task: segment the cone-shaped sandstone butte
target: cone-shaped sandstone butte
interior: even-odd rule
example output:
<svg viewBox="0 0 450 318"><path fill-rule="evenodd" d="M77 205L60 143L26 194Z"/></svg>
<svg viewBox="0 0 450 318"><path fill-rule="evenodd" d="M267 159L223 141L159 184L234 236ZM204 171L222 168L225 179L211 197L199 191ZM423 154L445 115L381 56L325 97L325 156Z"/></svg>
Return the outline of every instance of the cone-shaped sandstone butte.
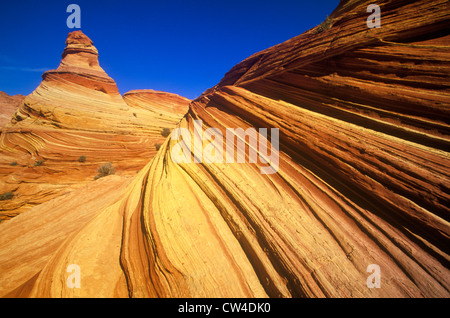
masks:
<svg viewBox="0 0 450 318"><path fill-rule="evenodd" d="M286 42L252 56L233 68L218 85L191 103L189 111L179 124L194 136L194 120L202 120L204 129L214 127L225 133L225 128L274 127L280 130L279 171L275 174L260 174L262 163L216 164L175 163L170 156L177 140L167 140L155 157L128 186L116 190L92 184L90 189L70 194L79 199L67 197L47 202L0 225L0 295L14 297L205 297L449 297L450 281L449 260L449 148L450 38L445 31L450 19L447 0L405 1L379 1L382 11L382 29L368 29L366 8L372 1L343 1L330 16L330 28L315 28ZM367 288L369 264L378 264L381 270L381 288ZM81 288L68 288L66 283L70 263L80 266Z"/></svg>
<svg viewBox="0 0 450 318"><path fill-rule="evenodd" d="M14 192L13 200L0 201L0 218L8 219L37 204L42 203L75 187L93 180L100 165L110 162L121 175L135 175L157 152L157 145L162 144L165 139L161 134L161 130L166 127L171 129L177 124L188 109L189 100L174 94L162 93L153 95L157 107L153 110L151 105L145 108L127 104L119 93L116 83L104 71L99 65L98 52L89 38L80 31L74 31L69 34L59 67L55 70L45 72L41 83L32 94L28 95L0 136L0 193ZM160 117L166 117L162 123Z"/></svg>

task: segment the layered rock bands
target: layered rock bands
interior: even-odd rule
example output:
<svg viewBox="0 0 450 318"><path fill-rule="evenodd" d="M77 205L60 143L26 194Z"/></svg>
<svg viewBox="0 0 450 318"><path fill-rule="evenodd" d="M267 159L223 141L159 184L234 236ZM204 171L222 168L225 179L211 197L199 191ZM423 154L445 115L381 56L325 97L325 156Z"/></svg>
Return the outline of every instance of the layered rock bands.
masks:
<svg viewBox="0 0 450 318"><path fill-rule="evenodd" d="M90 39L80 31L74 31L69 34L59 67L55 70L45 72L41 83L32 94L28 95L3 130L0 140L0 193L12 192L15 196L9 201L0 201L0 219L7 219L63 193L74 187L90 182L96 177L99 166L111 163L117 174L134 176L155 154L165 138L161 133L163 128L172 129L187 111L189 100L174 94L156 92L148 98L144 91L131 94L137 98L143 94L145 98L141 101L128 105L119 93L116 83L99 66L97 50Z"/></svg>

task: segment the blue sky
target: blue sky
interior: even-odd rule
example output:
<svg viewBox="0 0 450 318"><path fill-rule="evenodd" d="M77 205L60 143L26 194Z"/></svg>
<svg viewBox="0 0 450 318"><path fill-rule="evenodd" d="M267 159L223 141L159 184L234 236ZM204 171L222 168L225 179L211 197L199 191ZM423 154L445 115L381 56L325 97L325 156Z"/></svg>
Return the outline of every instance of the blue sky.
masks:
<svg viewBox="0 0 450 318"><path fill-rule="evenodd" d="M70 3L78 4L81 8L81 30L92 39L100 54L99 60L102 67L116 82L122 94L133 89L153 89L175 93L193 99L209 88L217 84L229 69L252 54L287 40L321 23L338 5L339 0L294 1L290 0L219 0L199 1L103 0L57 0L1 0L0 5L0 90L10 94L29 94L39 85L43 71L57 68L60 62L67 34L76 29L69 29L65 23L69 14L65 10Z"/></svg>

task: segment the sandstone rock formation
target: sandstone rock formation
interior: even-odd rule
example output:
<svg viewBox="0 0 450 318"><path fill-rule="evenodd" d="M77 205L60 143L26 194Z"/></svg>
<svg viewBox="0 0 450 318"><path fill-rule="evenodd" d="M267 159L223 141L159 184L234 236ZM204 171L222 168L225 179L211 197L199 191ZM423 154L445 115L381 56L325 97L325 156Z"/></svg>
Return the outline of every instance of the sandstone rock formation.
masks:
<svg viewBox="0 0 450 318"><path fill-rule="evenodd" d="M0 91L0 130L10 121L12 116L22 102L25 97L26 96L20 95L21 94L17 95L10 96L6 93Z"/></svg>
<svg viewBox="0 0 450 318"><path fill-rule="evenodd" d="M151 125L149 128L152 130L152 136L154 136L155 144L158 145L162 145L167 137L163 131L165 129L173 130L181 119L188 111L190 100L184 97L171 93L152 90L148 89L149 90L135 90L128 92L123 95L124 100L131 108L145 110L146 118Z"/></svg>
<svg viewBox="0 0 450 318"><path fill-rule="evenodd" d="M14 192L13 200L0 201L0 219L8 219L34 206L66 192L70 189L92 181L97 174L98 166L111 162L119 175L135 175L157 152L155 145L164 141L160 127L153 125L154 113L145 108L127 105L120 94L116 84L99 65L97 50L90 39L80 31L74 31L69 34L59 67L55 70L45 72L41 83L31 95L27 96L4 130L0 138L0 193ZM158 111L168 105L164 113L172 127L182 118L182 102L186 113L189 101L180 97L175 106L171 106L175 99L171 96L164 102L165 95L157 95ZM172 107L176 108L176 114L171 114Z"/></svg>
<svg viewBox="0 0 450 318"><path fill-rule="evenodd" d="M233 68L220 83L192 102L178 128L187 128L192 138L210 128L216 128L225 136L226 128L279 128L279 168L276 174L261 174L260 167L268 165L262 159L250 164L248 150L244 163L175 163L171 155L180 141L168 138L157 154L126 187L105 189L95 183L63 202L50 201L0 225L0 296L13 297L370 297L450 297L449 242L449 173L450 38L444 31L450 20L448 1L380 1L383 17L381 29L368 29L366 8L372 1L343 1L330 16L330 29L314 29L277 46L255 54ZM81 288L68 288L66 283L69 264L77 264L81 271ZM375 263L381 270L381 288L369 288L367 267ZM202 131L195 131L196 120L202 120ZM257 136L250 136L244 140L249 147ZM48 246L49 236L59 238ZM210 143L199 146L205 150Z"/></svg>

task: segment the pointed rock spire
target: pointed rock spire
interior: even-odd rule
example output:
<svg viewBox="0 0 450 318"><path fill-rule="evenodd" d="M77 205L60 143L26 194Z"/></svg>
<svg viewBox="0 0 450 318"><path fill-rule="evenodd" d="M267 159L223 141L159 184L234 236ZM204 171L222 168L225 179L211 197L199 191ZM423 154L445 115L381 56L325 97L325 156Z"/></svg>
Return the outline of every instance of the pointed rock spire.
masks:
<svg viewBox="0 0 450 318"><path fill-rule="evenodd" d="M66 46L63 52L62 57L63 59L61 63L62 65L101 69L98 60L98 51L94 45L91 39L84 34L81 30L77 30L69 33L66 41Z"/></svg>
<svg viewBox="0 0 450 318"><path fill-rule="evenodd" d="M115 81L100 67L98 58L99 54L91 39L80 30L69 33L66 42L66 46L62 54L62 59L59 67L55 70L48 71L43 74L44 81L50 81L54 80L76 84L108 94L116 95L120 95Z"/></svg>

